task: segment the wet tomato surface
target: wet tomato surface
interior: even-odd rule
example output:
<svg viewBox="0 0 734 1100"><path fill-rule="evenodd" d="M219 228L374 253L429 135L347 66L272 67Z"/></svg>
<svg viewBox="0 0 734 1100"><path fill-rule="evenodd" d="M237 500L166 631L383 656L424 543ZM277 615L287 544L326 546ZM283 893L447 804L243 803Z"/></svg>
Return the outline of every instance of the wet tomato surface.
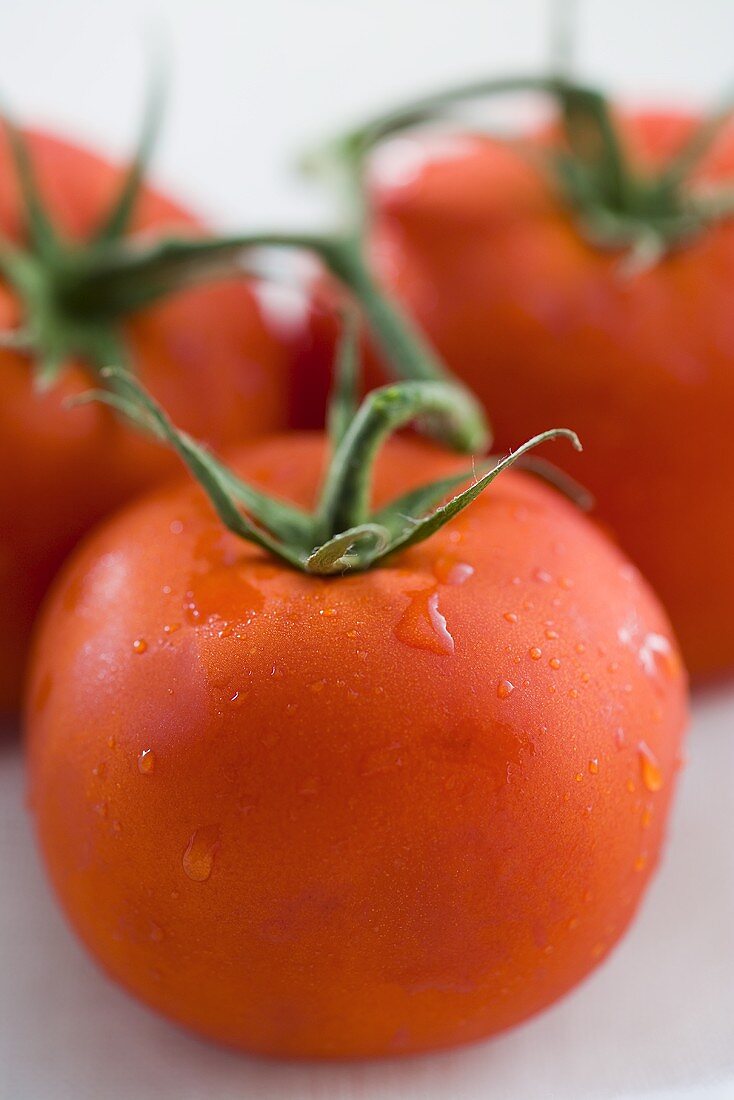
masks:
<svg viewBox="0 0 734 1100"><path fill-rule="evenodd" d="M283 567L224 531L196 486L162 491L111 519L76 552L55 586L35 648L27 711L31 801L45 860L56 890L76 931L108 973L155 1009L207 1036L252 1051L291 1056L345 1057L420 1051L484 1037L523 1020L562 996L603 959L626 929L660 857L686 716L686 683L668 621L637 571L573 505L536 480L512 471L434 537L367 573L324 579ZM298 436L255 443L235 456L234 468L249 481L303 505L311 504L326 455L321 437ZM461 462L426 444L398 438L387 445L377 464L376 495L380 500L461 468Z"/></svg>

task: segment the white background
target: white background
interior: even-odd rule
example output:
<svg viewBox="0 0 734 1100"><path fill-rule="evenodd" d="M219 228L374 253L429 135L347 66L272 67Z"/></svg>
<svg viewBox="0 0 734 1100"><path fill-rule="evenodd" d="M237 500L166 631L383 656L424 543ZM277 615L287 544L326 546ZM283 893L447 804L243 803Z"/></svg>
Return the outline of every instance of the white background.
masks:
<svg viewBox="0 0 734 1100"><path fill-rule="evenodd" d="M355 1100L594 1100L734 1097L734 865L731 812L734 777L734 691L699 697L689 744L691 760L679 799L668 857L634 929L609 963L564 1003L507 1037L448 1055L371 1065L303 1067L243 1058L199 1043L150 1015L101 978L66 929L44 884L22 802L22 766L16 733L0 734L0 1100ZM319 138L404 94L474 75L537 66L548 57L549 5L538 0L92 0L4 0L0 6L0 96L25 121L52 125L122 157L132 140L144 82L147 40L154 30L167 41L173 72L167 124L157 154L158 179L224 227L316 222L322 214L318 201L290 169L295 155ZM578 69L637 99L714 100L734 85L734 2L724 0L582 0L578 22Z"/></svg>

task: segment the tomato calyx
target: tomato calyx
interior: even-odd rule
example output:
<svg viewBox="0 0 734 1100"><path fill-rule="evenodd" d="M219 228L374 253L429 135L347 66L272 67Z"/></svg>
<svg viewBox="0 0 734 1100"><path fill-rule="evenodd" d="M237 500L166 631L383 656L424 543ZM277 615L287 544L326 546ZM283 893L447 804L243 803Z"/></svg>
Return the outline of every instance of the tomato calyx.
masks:
<svg viewBox="0 0 734 1100"><path fill-rule="evenodd" d="M165 234L152 241L125 235L140 192L160 116L160 96L157 85L145 114L137 151L109 213L92 240L82 244L62 239L45 211L23 135L11 120L6 122L21 195L28 243L24 248L0 239L0 272L15 288L24 306L25 317L22 329L0 334L0 345L26 353L34 359L36 381L42 389L53 384L66 361L80 357L106 386L114 377L102 369L112 363L129 363L119 323L125 317L184 287L216 277L244 274L242 258L250 258L250 271L257 271L257 256L262 249L302 249L318 257L360 305L376 339L398 378L445 381L450 375L417 328L378 285L366 259L366 226L359 177L352 172L354 208L344 225L329 233L267 232L198 238ZM481 404L468 390L464 390L461 416L449 422L435 421L439 439L460 452L473 453L489 446L490 434Z"/></svg>
<svg viewBox="0 0 734 1100"><path fill-rule="evenodd" d="M553 429L539 434L502 459L485 459L465 471L414 489L384 507L373 510L370 501L374 462L385 441L396 431L412 422L425 431L429 422L434 432L444 430L450 435L466 416L466 390L448 381L422 380L395 382L375 390L357 403L357 326L353 320L347 322L338 353L328 427L331 457L316 508L311 513L275 498L244 482L200 443L177 428L130 372L122 368L106 368L101 372L106 389L87 392L70 403L100 401L112 407L148 435L173 449L205 492L223 524L237 536L251 542L289 566L313 575L328 576L368 570L389 556L430 537L479 496L497 476L543 442L565 437L578 450L582 449L576 434L567 429ZM451 496L462 485L467 486Z"/></svg>
<svg viewBox="0 0 734 1100"><path fill-rule="evenodd" d="M652 265L672 249L683 245L712 223L734 213L734 193L724 189L712 194L698 194L690 187L690 177L732 110L727 106L704 121L681 151L657 174L643 173L627 152L606 97L596 88L559 76L518 75L504 78L480 80L426 95L376 117L331 143L309 161L315 168L333 175L333 164L363 165L373 148L391 136L419 126L449 119L453 110L472 101L521 92L549 96L559 109L564 141L563 147L540 149L541 160L587 238L596 246L628 252L630 269ZM523 143L513 142L513 147L523 154ZM535 164L539 149L532 150Z"/></svg>
<svg viewBox="0 0 734 1100"><path fill-rule="evenodd" d="M51 220L41 196L25 138L12 119L4 118L20 193L27 242L23 247L0 237L0 274L16 289L25 310L21 329L0 334L0 345L27 353L34 360L36 383L43 389L52 385L64 365L70 358L80 357L97 373L107 362L126 362L125 345L116 323L129 311L124 303L111 300L103 302L93 289L110 256L125 254L136 246L123 239L135 208L159 124L162 102L162 86L157 79L151 88L136 151L108 213L90 241L82 243L65 240Z"/></svg>

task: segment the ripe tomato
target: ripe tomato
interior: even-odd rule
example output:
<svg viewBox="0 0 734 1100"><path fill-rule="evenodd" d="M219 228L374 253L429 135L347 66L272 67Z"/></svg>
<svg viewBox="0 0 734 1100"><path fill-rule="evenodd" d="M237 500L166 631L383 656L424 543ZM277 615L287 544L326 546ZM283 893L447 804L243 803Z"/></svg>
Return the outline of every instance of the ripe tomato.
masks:
<svg viewBox="0 0 734 1100"><path fill-rule="evenodd" d="M370 571L326 580L285 567L224 531L198 487L169 488L129 507L87 539L65 568L46 607L34 654L27 713L31 802L46 863L67 914L86 945L110 975L158 1011L216 1040L267 1054L336 1057L426 1050L488 1036L537 1012L575 985L608 953L627 927L658 861L673 789L686 710L685 677L666 617L635 569L573 505L527 475L509 473L436 535ZM325 458L322 438L296 435L253 444L236 455L234 467L249 482L305 507L312 502ZM388 444L377 463L377 503L464 464L427 444L399 437Z"/></svg>
<svg viewBox="0 0 734 1100"><path fill-rule="evenodd" d="M41 598L64 557L89 526L140 491L177 469L174 458L123 428L110 411L101 407L63 408L64 399L89 388L94 379L83 361L67 362L50 391L39 395L34 386L30 359L0 347L0 464L6 472L0 491L0 586L4 628L0 659L0 713L17 705L29 634ZM124 323L124 334L136 372L185 427L218 446L263 431L286 426L288 414L288 377L290 350L283 335L267 320L255 295L243 282L223 282L188 290L132 316ZM27 136L43 199L54 224L76 241L88 238L106 215L121 182L121 171L95 155L47 135L34 133ZM159 193L144 188L137 203L133 228L151 234L197 226L191 215ZM0 134L0 232L14 242L21 239L21 204L6 137ZM24 321L24 307L8 284L0 282L0 331L13 330Z"/></svg>
<svg viewBox="0 0 734 1100"><path fill-rule="evenodd" d="M372 193L375 210L374 255L382 279L423 327L453 370L484 400L495 429L500 450L559 418L571 421L588 445L582 461L567 453L557 459L594 492L601 516L656 589L668 609L691 671L700 677L734 667L734 512L728 505L733 486L734 338L730 299L734 276L734 221L716 221L644 271L623 271L622 253L590 244L548 178L520 155L486 137L460 135L430 147L417 138L401 138L376 161ZM701 121L677 113L639 113L626 118L624 130L633 163L649 168L665 164ZM734 175L734 125L728 125L700 166L698 184L730 181Z"/></svg>

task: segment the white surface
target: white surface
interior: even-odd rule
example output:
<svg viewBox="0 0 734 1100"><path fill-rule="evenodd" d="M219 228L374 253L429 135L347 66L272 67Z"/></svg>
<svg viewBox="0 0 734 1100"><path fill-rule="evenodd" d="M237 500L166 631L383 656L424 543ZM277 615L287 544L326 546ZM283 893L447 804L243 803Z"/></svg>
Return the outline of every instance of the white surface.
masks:
<svg viewBox="0 0 734 1100"><path fill-rule="evenodd" d="M239 1057L192 1040L137 1006L101 977L67 931L44 884L23 806L20 754L14 737L0 738L0 1100L256 1100L606 1100L730 1100L734 1095L734 868L730 841L734 744L734 690L699 702L690 741L691 763L685 776L666 863L633 930L610 962L566 1002L507 1037L454 1054L382 1064L333 1067L281 1065ZM150 26L165 30L175 71L168 122L158 154L159 177L222 224L256 225L315 220L321 213L315 197L286 172L294 154L331 130L406 93L479 73L538 65L546 55L548 6L541 0L167 0L157 3L129 0L4 0L0 10L0 90L22 118L52 124L122 155L133 135L144 70L143 41ZM711 98L731 84L734 4L726 0L593 0L581 5L579 67L634 95Z"/></svg>

